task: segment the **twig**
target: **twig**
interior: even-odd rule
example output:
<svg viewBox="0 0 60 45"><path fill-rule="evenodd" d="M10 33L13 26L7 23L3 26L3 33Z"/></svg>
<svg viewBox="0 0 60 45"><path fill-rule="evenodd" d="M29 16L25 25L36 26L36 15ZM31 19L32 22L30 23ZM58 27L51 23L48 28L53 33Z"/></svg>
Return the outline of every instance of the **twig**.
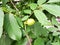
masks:
<svg viewBox="0 0 60 45"><path fill-rule="evenodd" d="M16 10L16 11L20 12L19 11L12 1L13 0L10 0L12 5L13 5Z"/></svg>
<svg viewBox="0 0 60 45"><path fill-rule="evenodd" d="M26 26L25 24L25 30L24 30L26 36L28 40L30 45L31 45L31 42L29 37L27 33L26 34L26 30L25 32L26 28Z"/></svg>

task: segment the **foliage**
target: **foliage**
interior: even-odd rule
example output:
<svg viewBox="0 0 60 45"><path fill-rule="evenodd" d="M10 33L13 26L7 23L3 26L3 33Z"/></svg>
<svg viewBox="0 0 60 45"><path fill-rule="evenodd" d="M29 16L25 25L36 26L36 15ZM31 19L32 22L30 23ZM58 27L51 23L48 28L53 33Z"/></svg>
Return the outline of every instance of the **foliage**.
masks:
<svg viewBox="0 0 60 45"><path fill-rule="evenodd" d="M0 0L0 2L3 2L1 3L0 4L0 45L60 45L60 0L17 0L19 1L15 0L17 1L11 0Z"/></svg>

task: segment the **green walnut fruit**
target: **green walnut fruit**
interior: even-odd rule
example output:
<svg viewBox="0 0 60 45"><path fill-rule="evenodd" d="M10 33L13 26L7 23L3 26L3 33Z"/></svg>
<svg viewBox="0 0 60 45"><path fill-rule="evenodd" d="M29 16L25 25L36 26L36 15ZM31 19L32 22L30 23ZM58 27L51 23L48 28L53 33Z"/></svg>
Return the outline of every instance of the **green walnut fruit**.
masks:
<svg viewBox="0 0 60 45"><path fill-rule="evenodd" d="M26 23L26 24L30 26L34 24L35 22L35 20L31 18L27 20Z"/></svg>

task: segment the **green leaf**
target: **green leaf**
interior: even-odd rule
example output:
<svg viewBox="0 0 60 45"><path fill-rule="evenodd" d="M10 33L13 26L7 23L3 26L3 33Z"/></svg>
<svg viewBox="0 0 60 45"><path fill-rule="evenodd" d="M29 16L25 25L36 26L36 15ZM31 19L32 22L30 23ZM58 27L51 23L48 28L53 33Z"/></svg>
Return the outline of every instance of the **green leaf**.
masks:
<svg viewBox="0 0 60 45"><path fill-rule="evenodd" d="M8 8L6 9L10 12L12 12L16 11L9 6L7 4L5 8Z"/></svg>
<svg viewBox="0 0 60 45"><path fill-rule="evenodd" d="M34 41L34 45L44 45L44 40L42 38L38 38Z"/></svg>
<svg viewBox="0 0 60 45"><path fill-rule="evenodd" d="M24 21L28 19L30 17L28 16L24 16L22 19L22 21Z"/></svg>
<svg viewBox="0 0 60 45"><path fill-rule="evenodd" d="M34 32L36 36L36 37L40 36L42 31L42 27L40 23L38 22L34 24Z"/></svg>
<svg viewBox="0 0 60 45"><path fill-rule="evenodd" d="M3 35L0 39L0 45L11 45L12 41L7 35Z"/></svg>
<svg viewBox="0 0 60 45"><path fill-rule="evenodd" d="M51 41L49 41L45 44L47 45L51 45Z"/></svg>
<svg viewBox="0 0 60 45"><path fill-rule="evenodd" d="M58 21L57 22L56 18L52 17L52 24L57 26L58 28L59 31L60 29L60 25Z"/></svg>
<svg viewBox="0 0 60 45"><path fill-rule="evenodd" d="M37 8L37 4L36 3L33 3L29 4L29 5L32 10L35 10Z"/></svg>
<svg viewBox="0 0 60 45"><path fill-rule="evenodd" d="M21 19L22 18L20 18L17 16L15 16L16 19L19 25L19 26L23 27L23 23Z"/></svg>
<svg viewBox="0 0 60 45"><path fill-rule="evenodd" d="M43 3L47 1L45 0L38 0L37 3L39 5L43 4Z"/></svg>
<svg viewBox="0 0 60 45"><path fill-rule="evenodd" d="M27 39L26 37L25 39L21 39L23 40L17 42L15 45L27 45L28 40Z"/></svg>
<svg viewBox="0 0 60 45"><path fill-rule="evenodd" d="M52 45L60 45L60 44L59 40L58 42L53 42Z"/></svg>
<svg viewBox="0 0 60 45"><path fill-rule="evenodd" d="M37 37L36 34L37 33L30 32L29 36L32 38L32 39Z"/></svg>
<svg viewBox="0 0 60 45"><path fill-rule="evenodd" d="M50 0L46 3L51 3L60 2L60 0Z"/></svg>
<svg viewBox="0 0 60 45"><path fill-rule="evenodd" d="M56 18L53 17L52 20L52 24L58 26L59 25L56 19Z"/></svg>
<svg viewBox="0 0 60 45"><path fill-rule="evenodd" d="M51 32L58 31L58 28L52 27L51 27L47 29Z"/></svg>
<svg viewBox="0 0 60 45"><path fill-rule="evenodd" d="M60 16L60 6L56 5L51 4L53 5L49 4L45 4L43 5L42 5L44 9L48 11L50 13L56 16Z"/></svg>
<svg viewBox="0 0 60 45"><path fill-rule="evenodd" d="M10 0L2 0L3 7L4 6L6 6L6 3Z"/></svg>
<svg viewBox="0 0 60 45"><path fill-rule="evenodd" d="M29 14L31 14L31 10L26 9L25 11L24 9L24 13Z"/></svg>
<svg viewBox="0 0 60 45"><path fill-rule="evenodd" d="M3 11L6 12L14 12L16 11L9 6L7 4L6 7L2 7Z"/></svg>
<svg viewBox="0 0 60 45"><path fill-rule="evenodd" d="M29 33L31 30L32 29L28 26L27 25L26 32L27 33Z"/></svg>
<svg viewBox="0 0 60 45"><path fill-rule="evenodd" d="M4 14L1 8L0 9L0 39L3 31L3 24L4 18Z"/></svg>
<svg viewBox="0 0 60 45"><path fill-rule="evenodd" d="M53 36L57 36L60 35L60 32L58 32L54 31L53 34Z"/></svg>
<svg viewBox="0 0 60 45"><path fill-rule="evenodd" d="M47 25L48 21L47 18L43 12L39 10L34 10L34 13L39 22L43 25Z"/></svg>
<svg viewBox="0 0 60 45"><path fill-rule="evenodd" d="M47 36L48 35L48 31L45 27L44 29L38 21L36 24L35 22L34 28L34 32L36 36L37 37L41 35L43 36Z"/></svg>
<svg viewBox="0 0 60 45"><path fill-rule="evenodd" d="M6 14L5 16L5 20L4 25L5 23L4 27L8 34L11 39L16 40L20 40L22 36L22 33L20 29L16 20L13 15L14 14L9 13L11 14Z"/></svg>

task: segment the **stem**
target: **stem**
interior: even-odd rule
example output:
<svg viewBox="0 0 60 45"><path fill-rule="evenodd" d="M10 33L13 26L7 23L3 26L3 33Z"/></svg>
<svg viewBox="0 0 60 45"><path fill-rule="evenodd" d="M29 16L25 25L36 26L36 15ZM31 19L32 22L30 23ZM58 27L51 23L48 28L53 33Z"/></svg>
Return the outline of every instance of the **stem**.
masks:
<svg viewBox="0 0 60 45"><path fill-rule="evenodd" d="M19 11L12 1L13 0L9 0L11 1L11 3L16 10L16 11L20 12Z"/></svg>
<svg viewBox="0 0 60 45"><path fill-rule="evenodd" d="M28 40L30 45L31 45L31 42L29 37L27 33L26 32L26 24L25 26L25 30L24 31L26 36Z"/></svg>
<svg viewBox="0 0 60 45"><path fill-rule="evenodd" d="M33 12L32 12L29 17L32 16Z"/></svg>

